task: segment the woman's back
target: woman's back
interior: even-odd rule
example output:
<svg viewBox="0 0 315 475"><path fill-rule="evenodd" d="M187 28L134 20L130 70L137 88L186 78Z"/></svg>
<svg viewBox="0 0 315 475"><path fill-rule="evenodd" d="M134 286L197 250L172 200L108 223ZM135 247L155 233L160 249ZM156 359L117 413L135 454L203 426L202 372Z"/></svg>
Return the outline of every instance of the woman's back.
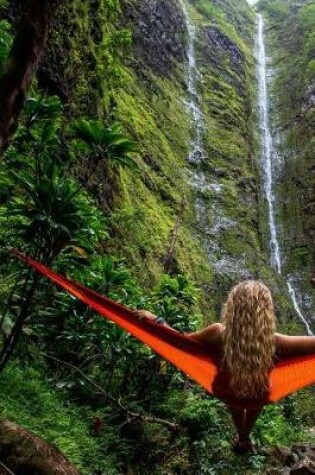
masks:
<svg viewBox="0 0 315 475"><path fill-rule="evenodd" d="M315 353L315 336L293 336L276 333L274 334L275 340L275 357L295 356ZM198 341L209 345L209 351L214 354L219 356L223 356L224 350L223 341L224 343L224 326L220 323L214 323L197 332L189 334L190 337Z"/></svg>
<svg viewBox="0 0 315 475"><path fill-rule="evenodd" d="M244 281L232 288L222 311L222 323L215 323L189 336L195 340L205 343L209 346L209 352L220 358L221 368L228 376L230 389L235 396L241 398L259 398L269 391L269 374L276 360L283 357L315 353L315 337L301 336L290 336L276 333L276 321L271 294L268 288L263 284L257 281Z"/></svg>

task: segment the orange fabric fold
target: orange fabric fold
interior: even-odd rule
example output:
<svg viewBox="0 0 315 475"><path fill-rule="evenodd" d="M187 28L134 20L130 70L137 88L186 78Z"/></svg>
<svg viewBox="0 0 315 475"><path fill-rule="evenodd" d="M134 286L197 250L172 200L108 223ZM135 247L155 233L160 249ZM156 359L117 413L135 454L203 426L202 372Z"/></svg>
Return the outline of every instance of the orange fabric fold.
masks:
<svg viewBox="0 0 315 475"><path fill-rule="evenodd" d="M196 341L174 330L149 320L140 320L134 316L133 311L81 285L55 272L15 249L10 251L17 257L75 297L82 301L99 314L115 323L151 348L158 354L170 362L209 392L233 407L246 408L252 408L275 402L284 397L304 387L315 383L315 355L290 358L276 363L270 375L270 392L262 399L237 399L229 390L228 378L220 369L220 362L207 346Z"/></svg>

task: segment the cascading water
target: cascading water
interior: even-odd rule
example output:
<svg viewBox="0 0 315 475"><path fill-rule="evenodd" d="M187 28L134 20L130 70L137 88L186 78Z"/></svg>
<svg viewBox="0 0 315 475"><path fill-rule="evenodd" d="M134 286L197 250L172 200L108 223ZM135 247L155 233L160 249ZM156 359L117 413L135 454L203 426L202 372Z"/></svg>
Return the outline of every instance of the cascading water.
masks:
<svg viewBox="0 0 315 475"><path fill-rule="evenodd" d="M215 177L211 177L211 183L203 170L202 164L207 158L203 142L204 120L203 113L200 105L201 99L197 89L197 85L201 78L196 61L195 49L196 37L196 29L190 19L187 7L184 0L179 0L184 16L188 34L187 55L188 59L187 70L187 83L188 99L186 103L189 114L193 119L193 129L192 133L193 137L190 142L190 148L188 159L193 168L189 171L189 184L194 188L196 195L195 208L196 206L196 221L202 237L202 243L208 257L212 262L216 272L241 275L245 278L250 276L243 261L232 257L227 254L218 246L219 236L222 231L235 227L237 223L226 216L220 204L220 195L222 195L224 185L218 182Z"/></svg>
<svg viewBox="0 0 315 475"><path fill-rule="evenodd" d="M268 205L268 219L270 235L270 248L271 264L281 276L282 272L281 252L278 239L275 212L275 204L276 198L273 181L273 160L275 152L272 135L270 130L268 97L266 59L264 39L264 21L262 15L257 14L258 24L257 48L259 91L259 121L262 140L262 144L261 161L263 169L264 181L264 189ZM288 289L295 311L305 326L308 334L313 335L309 324L303 315L298 303L296 291L291 278L287 278L286 282Z"/></svg>
<svg viewBox="0 0 315 475"><path fill-rule="evenodd" d="M187 106L194 119L194 126L195 136L191 143L191 149L189 155L189 161L192 163L199 163L205 158L205 154L202 141L203 123L203 114L199 105L198 95L196 85L201 76L196 66L195 47L196 32L195 27L190 21L188 11L186 6L184 0L180 0L186 23L188 34L188 46L187 50L188 62L188 84L187 84L189 96Z"/></svg>
<svg viewBox="0 0 315 475"><path fill-rule="evenodd" d="M306 328L307 334L311 336L315 334L312 331L308 322L303 315L298 304L297 299L296 292L293 286L293 284L290 280L290 277L287 281L287 285L291 299L293 303L296 312L304 324Z"/></svg>
<svg viewBox="0 0 315 475"><path fill-rule="evenodd" d="M258 62L259 94L260 127L262 138L262 151L261 155L264 173L264 182L265 192L268 204L268 217L270 233L270 247L271 263L281 275L281 261L280 250L277 235L277 231L275 221L275 209L274 205L275 199L272 180L272 166L273 144L269 123L269 115L268 111L269 107L268 102L266 74L266 58L264 40L264 24L262 15L258 15Z"/></svg>

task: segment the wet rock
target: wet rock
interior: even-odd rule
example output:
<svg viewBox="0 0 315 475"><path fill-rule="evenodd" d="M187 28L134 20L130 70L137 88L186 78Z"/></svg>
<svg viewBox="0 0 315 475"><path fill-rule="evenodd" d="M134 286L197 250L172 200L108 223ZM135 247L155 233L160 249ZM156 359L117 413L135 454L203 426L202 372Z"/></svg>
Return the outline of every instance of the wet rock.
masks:
<svg viewBox="0 0 315 475"><path fill-rule="evenodd" d="M282 463L283 465L287 465L291 466L292 465L299 460L298 459L298 458L294 452L290 448L283 446L276 448L276 452L274 454L278 461Z"/></svg>
<svg viewBox="0 0 315 475"><path fill-rule="evenodd" d="M264 473L267 475L289 475L290 473L290 469L288 468L281 469L277 468L270 468Z"/></svg>
<svg viewBox="0 0 315 475"><path fill-rule="evenodd" d="M244 56L236 44L232 42L230 38L224 34L215 26L209 26L204 32L205 37L208 43L208 44L212 44L215 48L217 52L222 51L228 53L230 61L232 67L238 69L242 64L244 60Z"/></svg>
<svg viewBox="0 0 315 475"><path fill-rule="evenodd" d="M244 97L246 96L246 90L244 86L245 70L245 59L244 54L232 40L221 31L218 27L212 25L204 28L202 35L202 57L212 64L217 72L221 70L221 76L223 80L236 87L239 94ZM228 60L229 66L227 67L227 62Z"/></svg>
<svg viewBox="0 0 315 475"><path fill-rule="evenodd" d="M298 464L290 470L290 475L308 475L315 474L315 464L314 464L311 462L302 462Z"/></svg>
<svg viewBox="0 0 315 475"><path fill-rule="evenodd" d="M124 8L124 16L133 32L133 41L134 57L138 63L137 69L141 70L146 69L151 69L154 73L165 77L169 77L175 64L186 60L186 36L187 34L185 21L183 13L176 0L142 0L130 5L127 2Z"/></svg>
<svg viewBox="0 0 315 475"><path fill-rule="evenodd" d="M315 84L314 84L308 88L302 107L302 114L306 114L310 112L311 110L315 108Z"/></svg>
<svg viewBox="0 0 315 475"><path fill-rule="evenodd" d="M302 443L300 444L294 444L291 448L285 447L277 447L269 452L269 456L271 457L271 463L272 467L265 472L266 475L315 475L315 446L307 443Z"/></svg>

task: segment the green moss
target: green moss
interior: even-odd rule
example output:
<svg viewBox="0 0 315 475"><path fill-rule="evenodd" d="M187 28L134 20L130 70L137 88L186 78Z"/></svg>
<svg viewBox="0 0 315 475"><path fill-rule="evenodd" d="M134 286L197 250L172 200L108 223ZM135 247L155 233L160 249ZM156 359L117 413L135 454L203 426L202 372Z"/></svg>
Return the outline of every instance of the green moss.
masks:
<svg viewBox="0 0 315 475"><path fill-rule="evenodd" d="M172 63L169 75L158 74L141 63L141 58L133 57L137 50L128 47L130 33L126 32L123 41L117 28L119 21L125 29L126 20L120 19L119 2L99 1L93 12L86 2L73 1L60 12L61 26L73 32L71 39L72 56L65 66L66 83L73 85L72 111L76 114L88 113L119 122L138 144L139 176L124 172L120 176L119 199L112 201L120 205L109 217L112 238L108 242L108 250L125 257L146 290L153 286L163 270L163 263L170 245L171 234L178 219L180 224L173 256L175 271L187 273L203 290L199 308L212 317L217 313L218 306L213 300L216 284L219 289L217 300L224 297L213 265L215 260L225 256L242 261L249 272L256 275L269 264L261 244L257 221L257 196L258 171L254 161L253 81L255 76L253 54L254 15L244 0L236 7L231 0L221 1L214 5L201 1L188 4L190 17L196 24L196 56L202 77L198 84L204 116L204 146L208 158L202 168L209 183L217 183L223 187L219 198L212 190L200 193L187 183L194 172L187 159L194 127L187 111L187 64L184 60ZM218 198L219 214L235 222L235 229L228 229L216 238L221 253L209 252L215 238L210 243L207 228L215 225L218 212L216 204ZM214 27L222 39L221 47L207 46L203 37L208 28ZM58 28L53 38L50 53L64 47L65 39ZM204 212L208 221L197 222L196 213L196 201L199 197L204 203ZM123 6L138 14L138 2L123 2ZM183 203L186 211L178 218ZM80 79L74 77L77 70L81 70ZM127 27L131 29L136 25L128 23Z"/></svg>
<svg viewBox="0 0 315 475"><path fill-rule="evenodd" d="M71 116L97 116L108 122L118 121L138 144L139 175L123 170L116 179L119 184L115 210L106 210L110 236L106 241L106 252L122 257L140 280L145 292L153 287L164 270L164 260L169 250L175 223L179 223L173 257L173 271L187 274L201 289L199 307L207 323L217 319L224 299L231 285L247 276L259 277L271 287L275 298L280 330L296 333L302 332L291 309L283 280L270 267L267 245L269 232L266 217L266 203L259 198L259 170L253 106L255 97L254 82L253 37L254 27L253 14L244 0L218 0L215 6L202 0L189 3L190 14L196 25L196 50L201 76L198 86L204 118L204 146L207 158L199 168L189 164L187 159L193 128L186 107L187 92L186 63L172 64L169 77L155 74L128 51L130 33L119 33L119 2L102 0L95 2L72 0L60 10L48 53L69 96ZM111 453L124 460L137 456L137 448L146 453L139 464L147 464L142 473L179 473L199 470L229 473L232 465L235 473L255 474L264 467L265 461L260 455L244 460L235 457L229 449L232 432L230 419L222 404L196 390L172 392L163 388L163 400L156 413L171 420L179 419L186 424L178 435L170 434L166 429L145 423L140 432L137 424L118 423L129 434L119 440L111 422L106 427L106 434L99 441L88 436L88 426L93 415L89 407L79 408L69 403L67 394L56 391L43 381L41 371L13 364L3 375L0 385L4 395L0 404L3 417L8 417L58 445L85 474L97 469L107 474L117 473L118 462ZM311 438L303 433L301 423L312 423L311 397L306 391L280 405L267 408L256 428L255 436L262 444L277 444ZM304 246L291 254L288 266L305 265L309 260ZM205 177L209 186L198 190L188 184L195 173ZM208 45L203 39L212 27L221 41L218 46ZM284 409L287 403L294 412L290 420L285 418ZM290 136L291 144L296 142L299 133L296 129ZM174 378L174 387L184 382L178 374ZM222 270L219 266L225 259L230 265ZM131 468L139 463L134 460L127 460ZM137 2L133 0L126 2L132 9ZM4 282L1 294L11 283ZM72 52L70 56L64 54L70 47ZM311 158L311 146L307 152Z"/></svg>

